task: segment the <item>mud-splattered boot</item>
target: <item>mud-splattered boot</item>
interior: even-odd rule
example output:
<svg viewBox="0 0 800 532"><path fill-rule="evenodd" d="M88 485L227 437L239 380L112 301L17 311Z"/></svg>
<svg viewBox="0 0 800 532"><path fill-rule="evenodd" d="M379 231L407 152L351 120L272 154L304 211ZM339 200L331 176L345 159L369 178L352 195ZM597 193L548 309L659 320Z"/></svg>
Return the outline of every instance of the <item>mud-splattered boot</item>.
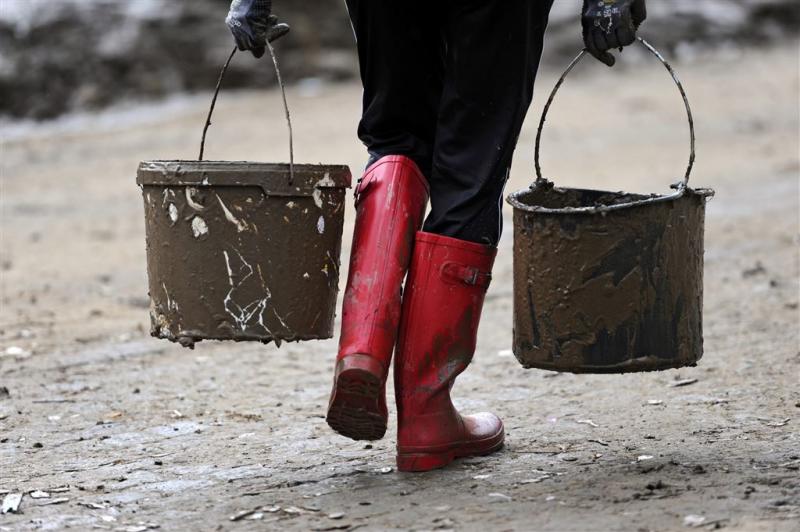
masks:
<svg viewBox="0 0 800 532"><path fill-rule="evenodd" d="M456 378L472 360L476 344L476 335L486 291L489 285L496 249L479 244L423 232L418 232L403 300L402 317L395 366L395 388L398 416L397 464L400 471L425 471L442 467L459 457L488 454L501 448L504 440L504 428L500 419L491 412L462 417L451 403L450 392Z"/></svg>
<svg viewBox="0 0 800 532"><path fill-rule="evenodd" d="M385 384L400 321L401 301L401 287L409 265L416 231L421 227L429 193L427 182L415 163L405 156L387 156L378 160L367 169L356 190L356 219L348 279L342 307L342 329L335 369L334 383L327 414L327 423L338 433L356 440L374 440L382 438L386 430L388 416L385 397Z"/></svg>

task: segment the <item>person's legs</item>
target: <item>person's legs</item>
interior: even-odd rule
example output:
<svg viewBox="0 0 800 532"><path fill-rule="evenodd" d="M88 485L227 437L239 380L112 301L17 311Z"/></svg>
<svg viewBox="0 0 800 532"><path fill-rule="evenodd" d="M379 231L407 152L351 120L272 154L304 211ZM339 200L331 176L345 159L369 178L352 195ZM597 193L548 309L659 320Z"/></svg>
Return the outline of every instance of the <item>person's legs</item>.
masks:
<svg viewBox="0 0 800 532"><path fill-rule="evenodd" d="M387 421L385 383L399 325L401 305L401 286L409 265L416 231L421 227L428 196L427 177L429 173L441 79L440 34L431 19L417 20L423 1L379 0L349 0L348 4L357 36L364 89L364 115L358 130L371 155L371 163L356 188L356 218L347 284L342 307L342 328L327 422L336 432L354 439L378 440L385 434Z"/></svg>
<svg viewBox="0 0 800 532"><path fill-rule="evenodd" d="M468 367L474 353L478 325L501 230L500 201L517 138L532 95L551 0L450 0L446 26L447 44L447 69L436 137L431 184L432 211L425 224L425 230L418 232L403 300L402 319L395 362L395 389L398 413L397 463L399 471L424 471L441 467L459 457L491 453L503 446L504 426L495 414L460 415L451 403L450 392L456 377Z"/></svg>
<svg viewBox="0 0 800 532"><path fill-rule="evenodd" d="M440 105L432 172L430 177L432 209L424 225L424 231L495 246L502 230L501 205L503 191L521 127L531 101L534 82L543 46L543 39L552 0L449 0L444 26L447 49L445 81Z"/></svg>

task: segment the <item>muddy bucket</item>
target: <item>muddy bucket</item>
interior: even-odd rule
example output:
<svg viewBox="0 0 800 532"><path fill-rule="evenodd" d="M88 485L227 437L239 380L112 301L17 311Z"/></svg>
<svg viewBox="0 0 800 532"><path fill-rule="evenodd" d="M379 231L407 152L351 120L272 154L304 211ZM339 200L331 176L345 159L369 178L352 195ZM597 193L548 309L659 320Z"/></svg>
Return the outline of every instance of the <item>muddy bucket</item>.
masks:
<svg viewBox="0 0 800 532"><path fill-rule="evenodd" d="M703 353L702 317L704 222L706 200L714 193L710 189L689 189L688 180L694 161L694 131L690 108L684 90L671 67L650 44L640 40L667 68L681 91L689 118L691 145L690 161L683 181L673 186L675 192L665 195L647 195L556 187L542 176L538 157L544 121L555 94L569 72L586 53L577 56L556 85L544 109L537 136L535 157L537 180L530 188L509 195L508 202L514 207L514 317L513 352L523 367L580 373L619 373L660 370L695 365Z"/></svg>
<svg viewBox="0 0 800 532"><path fill-rule="evenodd" d="M270 342L332 338L337 293L346 190L351 184L351 174L347 166L294 164L291 152L289 164L202 161L204 141L216 97L216 92L204 131L199 161L146 161L139 164L137 179L144 196L148 277L151 302L151 335L190 346L203 339Z"/></svg>

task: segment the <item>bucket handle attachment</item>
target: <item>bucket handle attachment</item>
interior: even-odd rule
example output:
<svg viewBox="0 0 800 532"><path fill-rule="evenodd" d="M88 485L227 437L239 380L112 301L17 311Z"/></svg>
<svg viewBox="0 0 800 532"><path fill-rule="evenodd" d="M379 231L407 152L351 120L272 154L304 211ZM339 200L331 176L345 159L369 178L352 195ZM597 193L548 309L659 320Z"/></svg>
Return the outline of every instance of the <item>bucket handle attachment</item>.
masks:
<svg viewBox="0 0 800 532"><path fill-rule="evenodd" d="M677 186L681 191L687 188L689 179L695 160L695 133L693 116L687 96L683 86L672 67L664 58L661 53L648 42L641 37L637 37L638 41L660 61L669 73L679 90L683 100L687 114L690 137L690 154L689 161L684 178ZM536 182L543 183L547 181L542 175L540 164L540 148L543 129L549 109L558 91L568 75L588 52L585 47L570 63L555 85L544 107L537 132L535 148L535 168L537 177Z"/></svg>
<svg viewBox="0 0 800 532"><path fill-rule="evenodd" d="M285 86L283 81L274 49L270 42L267 40L266 45L272 60L275 70L278 83L280 87L288 130L289 144L289 185L292 186L294 179L294 162L293 139L293 132L290 114L286 96ZM207 132L211 124L211 118L215 108L216 103L223 79L232 60L237 51L237 47L234 47L223 66L218 79L205 124L203 129L198 160L203 162L204 151Z"/></svg>

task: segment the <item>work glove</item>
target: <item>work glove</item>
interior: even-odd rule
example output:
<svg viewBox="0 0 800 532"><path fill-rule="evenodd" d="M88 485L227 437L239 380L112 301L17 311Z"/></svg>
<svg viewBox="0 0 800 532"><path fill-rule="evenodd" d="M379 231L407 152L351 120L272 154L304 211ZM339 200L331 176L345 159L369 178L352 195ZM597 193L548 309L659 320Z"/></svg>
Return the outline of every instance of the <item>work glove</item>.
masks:
<svg viewBox="0 0 800 532"><path fill-rule="evenodd" d="M271 42L283 36L291 30L287 24L278 22L278 18L271 14L272 0L233 0L228 14L226 18L226 23L233 35L238 49L242 51L249 50L257 59L264 55L267 42Z"/></svg>
<svg viewBox="0 0 800 532"><path fill-rule="evenodd" d="M615 63L615 58L610 54L609 50L626 46L634 42L639 25L646 19L646 7L645 0L584 0L582 18L583 38L586 49L593 56L611 68Z"/></svg>

